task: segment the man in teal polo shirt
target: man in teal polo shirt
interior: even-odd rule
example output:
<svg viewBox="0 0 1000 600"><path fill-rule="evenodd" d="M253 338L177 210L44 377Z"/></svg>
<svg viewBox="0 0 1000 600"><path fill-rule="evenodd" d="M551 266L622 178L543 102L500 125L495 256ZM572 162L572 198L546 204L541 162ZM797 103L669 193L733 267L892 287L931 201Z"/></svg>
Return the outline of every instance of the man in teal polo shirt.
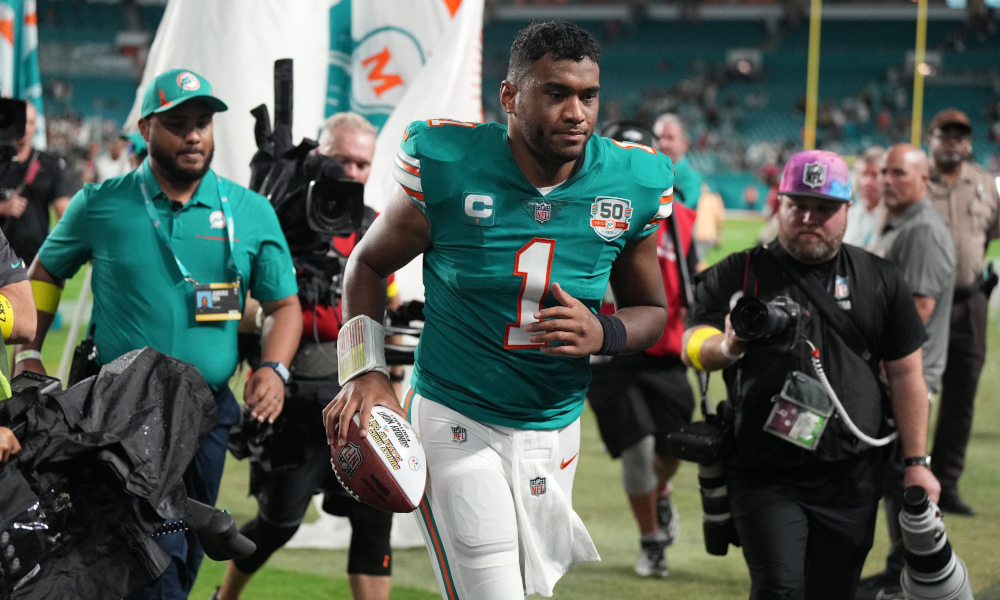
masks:
<svg viewBox="0 0 1000 600"><path fill-rule="evenodd" d="M239 420L239 408L227 384L237 365L237 328L247 291L260 302L266 315L274 317L275 325L263 351L262 366L245 384L244 403L256 418L273 422L282 409L287 368L301 337L301 314L291 256L272 207L265 198L211 172L213 149L213 113L228 109L204 78L188 70L171 70L156 77L145 90L139 129L149 148L149 158L133 172L78 191L29 270L38 306L39 335L22 350L39 350L56 311L63 282L90 260L93 264L95 342L103 364L131 350L148 346L196 366L216 395L219 418L183 477L190 497L214 505L221 478L230 426ZM173 560L159 580L129 598L186 599L204 554L194 535L173 534L156 539ZM39 355L23 355L15 370L43 371Z"/></svg>
<svg viewBox="0 0 1000 600"><path fill-rule="evenodd" d="M670 113L664 113L658 117L654 124L653 130L655 137L655 147L668 156L674 165L674 189L675 199L679 199L687 208L696 209L701 192L702 176L691 167L685 156L690 146L690 141L685 129L683 123L677 115Z"/></svg>

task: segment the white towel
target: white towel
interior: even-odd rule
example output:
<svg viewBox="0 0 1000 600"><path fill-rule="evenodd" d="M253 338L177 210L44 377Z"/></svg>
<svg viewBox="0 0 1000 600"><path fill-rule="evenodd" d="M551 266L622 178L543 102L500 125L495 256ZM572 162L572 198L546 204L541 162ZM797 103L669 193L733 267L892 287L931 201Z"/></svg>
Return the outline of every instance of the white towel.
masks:
<svg viewBox="0 0 1000 600"><path fill-rule="evenodd" d="M515 430L512 435L511 472L523 564L525 591L527 595L534 594L551 597L555 583L575 562L599 561L600 557L582 521L571 506L566 494L553 476L560 464L558 431Z"/></svg>

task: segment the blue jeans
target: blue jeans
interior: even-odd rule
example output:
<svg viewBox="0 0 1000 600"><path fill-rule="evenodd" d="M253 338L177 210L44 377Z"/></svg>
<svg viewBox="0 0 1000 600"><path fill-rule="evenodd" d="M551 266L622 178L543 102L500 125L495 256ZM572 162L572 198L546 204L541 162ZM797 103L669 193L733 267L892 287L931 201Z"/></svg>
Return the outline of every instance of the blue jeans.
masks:
<svg viewBox="0 0 1000 600"><path fill-rule="evenodd" d="M192 499L214 506L218 495L229 439L229 429L240 420L240 407L228 386L216 393L218 420L208 434L185 472L183 479L188 496ZM155 542L171 559L169 566L157 580L129 595L126 600L186 600L196 578L204 553L196 535L191 530L157 537Z"/></svg>

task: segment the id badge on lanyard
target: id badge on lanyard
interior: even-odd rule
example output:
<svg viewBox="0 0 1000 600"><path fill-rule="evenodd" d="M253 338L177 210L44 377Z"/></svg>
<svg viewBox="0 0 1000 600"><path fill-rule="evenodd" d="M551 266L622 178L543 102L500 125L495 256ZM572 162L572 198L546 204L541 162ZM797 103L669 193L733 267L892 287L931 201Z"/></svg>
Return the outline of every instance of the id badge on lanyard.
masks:
<svg viewBox="0 0 1000 600"><path fill-rule="evenodd" d="M195 296L195 321L206 321L239 320L242 316L240 309L240 282L236 281L225 283L194 284Z"/></svg>
<svg viewBox="0 0 1000 600"><path fill-rule="evenodd" d="M220 177L214 174L217 184L223 212L226 220L227 234L230 253L228 264L233 271L237 273L235 281L229 282L201 284L197 281L172 250L170 242L163 230L158 216L150 198L144 176L145 164L138 169L140 187L147 212L159 239L171 253L184 279L192 284L194 293L194 319L199 322L206 322L242 319L241 304L242 299L240 277L236 268L234 258L234 223L228 203L228 199Z"/></svg>

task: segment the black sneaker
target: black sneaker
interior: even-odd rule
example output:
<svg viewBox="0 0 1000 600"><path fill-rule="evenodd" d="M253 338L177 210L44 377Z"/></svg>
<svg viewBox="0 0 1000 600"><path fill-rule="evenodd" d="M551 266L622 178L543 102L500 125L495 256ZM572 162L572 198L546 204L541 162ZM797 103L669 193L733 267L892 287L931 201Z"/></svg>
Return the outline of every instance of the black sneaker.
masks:
<svg viewBox="0 0 1000 600"><path fill-rule="evenodd" d="M900 576L883 571L877 574L861 579L855 594L855 600L905 600L900 583Z"/></svg>
<svg viewBox="0 0 1000 600"><path fill-rule="evenodd" d="M653 575L661 577L666 577L669 572L665 558L665 554L666 542L641 542L641 548L639 558L634 568L635 573L643 577L647 577Z"/></svg>
<svg viewBox="0 0 1000 600"><path fill-rule="evenodd" d="M660 529L667 535L665 546L673 545L679 537L679 518L677 514L676 506L672 502L670 496L670 492L659 494L657 501L657 518Z"/></svg>
<svg viewBox="0 0 1000 600"><path fill-rule="evenodd" d="M976 512L973 508L964 502L956 491L947 492L942 491L939 499L938 506L943 512L963 516L975 516Z"/></svg>

